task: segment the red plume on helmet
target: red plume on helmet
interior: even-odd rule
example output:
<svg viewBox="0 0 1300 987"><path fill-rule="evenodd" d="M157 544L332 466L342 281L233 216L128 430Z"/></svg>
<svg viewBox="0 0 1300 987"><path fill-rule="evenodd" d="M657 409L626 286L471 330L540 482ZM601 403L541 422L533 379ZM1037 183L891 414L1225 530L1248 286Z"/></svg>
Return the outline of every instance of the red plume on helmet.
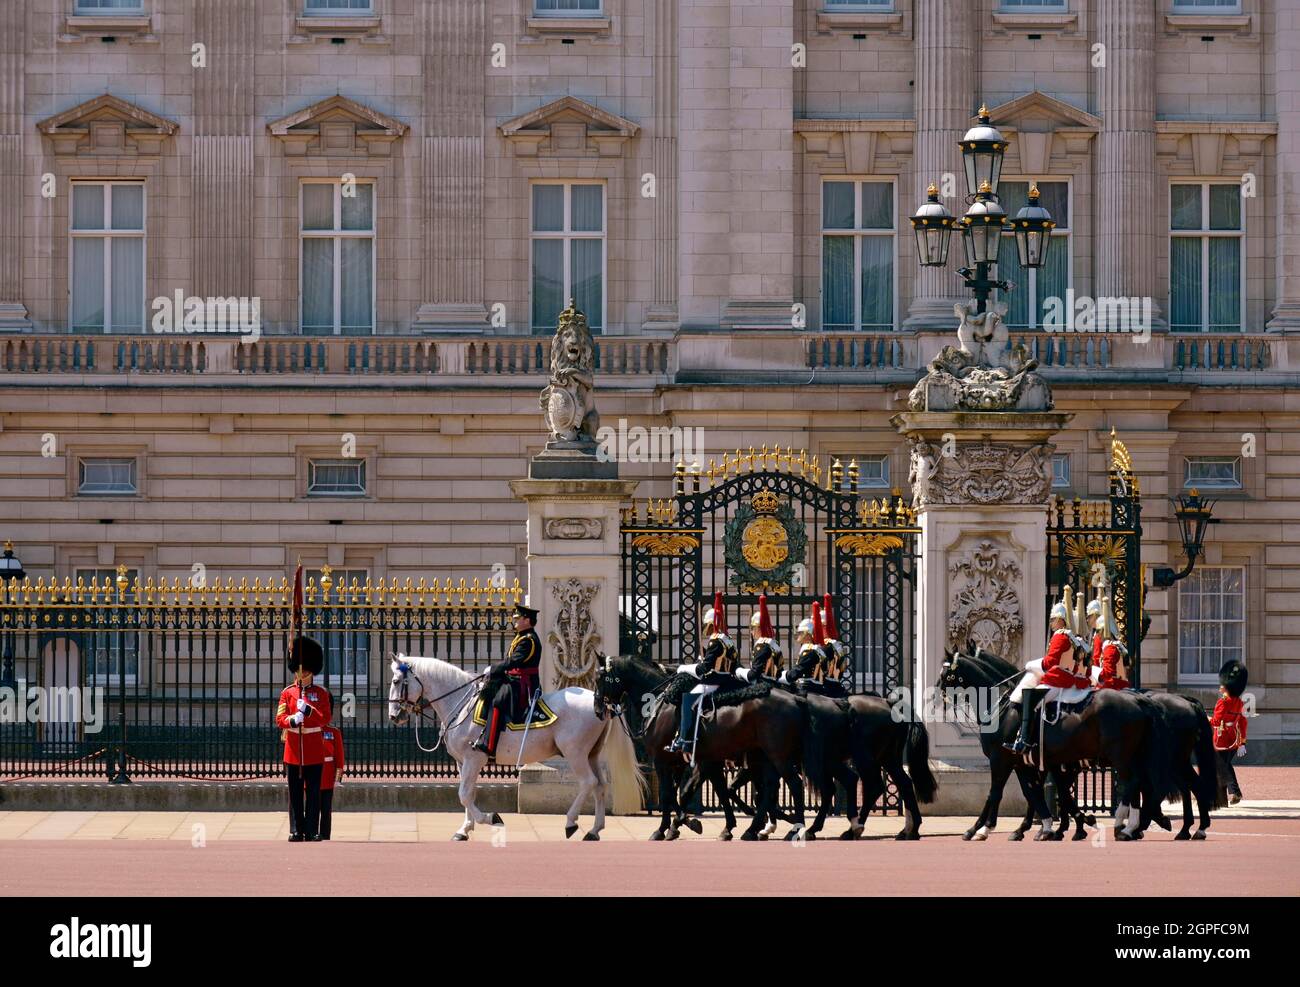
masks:
<svg viewBox="0 0 1300 987"><path fill-rule="evenodd" d="M726 634L727 632L725 612L723 608L723 593L719 591L714 594L713 608L715 616L715 632L719 634Z"/></svg>
<svg viewBox="0 0 1300 987"><path fill-rule="evenodd" d="M833 601L830 592L823 595L823 601L822 605L825 628L826 640L838 640L838 633L835 620Z"/></svg>
<svg viewBox="0 0 1300 987"><path fill-rule="evenodd" d="M820 645L825 639L825 637L822 620L821 605L815 601L812 605L813 635L814 643Z"/></svg>
<svg viewBox="0 0 1300 987"><path fill-rule="evenodd" d="M773 638L775 636L768 609L766 595L761 593L758 603L760 624L759 622L759 636L765 638Z"/></svg>

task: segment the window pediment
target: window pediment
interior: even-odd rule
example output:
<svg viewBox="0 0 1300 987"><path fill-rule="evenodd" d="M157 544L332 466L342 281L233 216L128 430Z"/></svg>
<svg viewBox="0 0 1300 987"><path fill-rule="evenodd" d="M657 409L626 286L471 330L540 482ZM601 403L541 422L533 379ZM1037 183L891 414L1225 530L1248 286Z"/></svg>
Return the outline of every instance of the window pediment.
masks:
<svg viewBox="0 0 1300 987"><path fill-rule="evenodd" d="M1019 159L1015 171L1027 175L1041 175L1052 171L1051 159L1054 153L1070 159L1078 159L1087 154L1089 143L1100 129L1103 122L1099 117L1040 91L1035 90L990 109L989 115L992 121L1010 140L1009 154ZM978 121L978 116L971 116L972 125Z"/></svg>
<svg viewBox="0 0 1300 987"><path fill-rule="evenodd" d="M598 157L612 157L621 155L627 141L639 134L640 127L632 121L601 109L576 97L567 96L500 124L498 132L515 147L516 156Z"/></svg>
<svg viewBox="0 0 1300 987"><path fill-rule="evenodd" d="M176 133L178 124L110 94L105 94L71 108L37 123L38 129L51 140L55 155L68 156L83 154L101 156L153 156L160 153L163 142Z"/></svg>
<svg viewBox="0 0 1300 987"><path fill-rule="evenodd" d="M282 143L286 155L299 156L316 155L345 156L352 155L390 157L392 144L409 130L408 125L396 119L341 95L335 95L268 124L268 132Z"/></svg>

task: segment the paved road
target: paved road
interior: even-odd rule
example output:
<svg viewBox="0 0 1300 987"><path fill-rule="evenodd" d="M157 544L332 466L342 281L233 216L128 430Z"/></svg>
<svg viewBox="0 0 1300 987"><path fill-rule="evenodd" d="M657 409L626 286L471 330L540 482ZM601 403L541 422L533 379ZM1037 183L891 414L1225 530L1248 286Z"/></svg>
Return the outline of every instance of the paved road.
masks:
<svg viewBox="0 0 1300 987"><path fill-rule="evenodd" d="M926 820L930 836L918 842L896 843L890 836L896 821L874 821L871 838L855 843L823 841L808 844L715 842L717 824L709 819L703 837L689 836L669 845L639 840L640 818L610 829L602 843L564 843L559 817L507 817L505 846L494 846L489 832L480 831L468 845L442 842L454 820L439 816L421 830L374 834L366 841L290 845L273 839L250 840L229 832L196 848L186 830L155 825L152 836L98 838L80 823L73 838L40 838L40 829L0 840L0 895L281 895L310 871L314 893L328 895L434 895L448 892L494 894L516 891L565 895L749 894L978 895L1034 894L1191 896L1223 893L1222 874L1232 873L1234 886L1256 895L1296 895L1300 890L1300 819L1218 820L1204 843L1174 843L1167 833L1155 833L1137 844L1117 844L1108 838L1102 843L1008 843L1004 832L983 844L963 843L955 833L963 820Z"/></svg>

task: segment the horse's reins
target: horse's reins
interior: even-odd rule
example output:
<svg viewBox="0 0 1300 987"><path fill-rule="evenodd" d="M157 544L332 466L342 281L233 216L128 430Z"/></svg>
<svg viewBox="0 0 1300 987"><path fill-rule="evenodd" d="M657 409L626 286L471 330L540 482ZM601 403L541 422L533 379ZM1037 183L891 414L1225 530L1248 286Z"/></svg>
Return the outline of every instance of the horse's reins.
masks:
<svg viewBox="0 0 1300 987"><path fill-rule="evenodd" d="M448 731L456 724L461 713L467 706L472 694L468 694L448 717L443 718L438 740L432 748L424 748L420 738L420 724L426 716L432 716L437 723L438 718L436 713L430 714L425 712L440 700L469 687L489 674L484 672L440 695L427 700L423 694L424 687L422 681L409 664L405 663L406 667L403 673L401 695L397 702L399 707L409 713L414 712L417 717L414 728L417 746L423 753L435 753L442 744ZM407 699L408 683L412 679L420 686L421 694L417 700L413 702Z"/></svg>

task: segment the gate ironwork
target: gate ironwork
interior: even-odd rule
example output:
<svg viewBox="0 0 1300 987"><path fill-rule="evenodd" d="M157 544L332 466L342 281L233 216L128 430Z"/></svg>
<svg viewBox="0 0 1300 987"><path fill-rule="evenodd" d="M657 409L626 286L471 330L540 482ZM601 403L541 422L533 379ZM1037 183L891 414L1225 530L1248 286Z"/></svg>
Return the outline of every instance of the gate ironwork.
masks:
<svg viewBox="0 0 1300 987"><path fill-rule="evenodd" d="M1111 588L1115 619L1127 647L1131 686L1141 688L1141 644L1150 620L1144 609L1145 572L1141 560L1141 503L1139 481L1133 472L1130 453L1112 428L1108 497L1104 500L1085 500L1075 497L1071 503L1055 497L1049 508L1047 531L1048 557L1048 582L1045 605L1049 612L1053 602L1060 600L1066 585L1091 596L1102 577ZM1113 811L1113 775L1109 769L1095 768L1080 776L1078 794L1082 807L1090 811Z"/></svg>
<svg viewBox="0 0 1300 987"><path fill-rule="evenodd" d="M858 463L833 461L824 469L806 452L765 448L727 454L704 469L676 465L673 498L639 502L623 513L621 610L629 633L648 633L651 655L667 666L690 660L700 652L701 614L722 591L730 629L743 658L751 651L749 621L761 593L766 593L775 633L790 658L794 629L824 592L833 593L837 632L852 654L853 690L888 695L892 690L911 687L915 633L916 517L897 489L879 499L860 497ZM892 784L885 793L884 808L900 809Z"/></svg>

